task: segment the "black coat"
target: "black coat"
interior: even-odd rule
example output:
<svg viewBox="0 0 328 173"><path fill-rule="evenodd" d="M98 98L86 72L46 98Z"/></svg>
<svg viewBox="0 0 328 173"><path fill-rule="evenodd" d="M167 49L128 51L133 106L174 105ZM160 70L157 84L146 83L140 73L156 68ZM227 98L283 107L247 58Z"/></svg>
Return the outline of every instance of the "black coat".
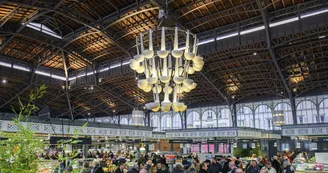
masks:
<svg viewBox="0 0 328 173"><path fill-rule="evenodd" d="M219 173L219 171L213 166L209 165L207 171L207 173Z"/></svg>
<svg viewBox="0 0 328 173"><path fill-rule="evenodd" d="M294 173L295 172L293 167L290 165L288 166L284 169L285 171L285 173Z"/></svg>
<svg viewBox="0 0 328 173"><path fill-rule="evenodd" d="M199 173L207 173L207 171L203 169L201 169L200 168Z"/></svg>
<svg viewBox="0 0 328 173"><path fill-rule="evenodd" d="M123 171L118 167L115 171L115 173L123 173Z"/></svg>
<svg viewBox="0 0 328 173"><path fill-rule="evenodd" d="M233 168L230 173L235 173L237 168Z"/></svg>
<svg viewBox="0 0 328 173"><path fill-rule="evenodd" d="M221 164L217 162L218 163L214 163L213 165L217 171L218 172L222 172L222 165Z"/></svg>
<svg viewBox="0 0 328 173"><path fill-rule="evenodd" d="M252 167L254 166L250 165L247 169L246 173L259 173L260 171L260 170L259 166Z"/></svg>
<svg viewBox="0 0 328 173"><path fill-rule="evenodd" d="M274 167L277 172L278 173L282 173L283 171L281 165L278 160L273 160L272 163L273 168Z"/></svg>

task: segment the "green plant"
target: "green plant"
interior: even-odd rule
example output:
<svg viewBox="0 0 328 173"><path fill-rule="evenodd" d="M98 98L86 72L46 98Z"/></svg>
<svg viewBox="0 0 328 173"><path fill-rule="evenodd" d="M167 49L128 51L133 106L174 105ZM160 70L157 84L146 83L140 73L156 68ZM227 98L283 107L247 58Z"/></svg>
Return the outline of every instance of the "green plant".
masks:
<svg viewBox="0 0 328 173"><path fill-rule="evenodd" d="M41 97L45 94L47 86L43 85L38 88L29 94L29 100L25 106L18 97L19 109L18 113L12 106L12 110L17 114L13 121L18 130L16 133L2 133L7 140L2 140L0 143L0 173L36 173L38 169L38 159L35 153L42 148L42 144L39 139L36 139L33 132L30 129L29 125L24 126L22 122L27 120L31 114L39 110L39 108L32 103Z"/></svg>

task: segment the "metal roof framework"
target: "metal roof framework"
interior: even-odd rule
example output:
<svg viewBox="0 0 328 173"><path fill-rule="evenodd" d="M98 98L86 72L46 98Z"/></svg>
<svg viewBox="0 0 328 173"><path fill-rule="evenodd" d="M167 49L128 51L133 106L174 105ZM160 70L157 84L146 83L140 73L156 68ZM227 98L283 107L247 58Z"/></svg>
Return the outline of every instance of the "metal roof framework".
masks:
<svg viewBox="0 0 328 173"><path fill-rule="evenodd" d="M50 3L42 0L32 1L0 1L0 61L9 67L1 66L0 77L9 81L4 85L0 85L2 96L0 100L0 107L5 110L11 105L15 105L18 94L22 100L26 100L29 91L43 82L49 86L46 96L36 103L41 107L49 106L54 117L68 117L73 119L81 117L117 115L124 111L130 111L135 108L142 108L143 104L152 100L152 95L138 90L136 86L136 76L129 68L126 61L135 54L134 45L135 37L140 33L156 27L158 22L158 10L163 8L163 2L158 0L130 0L54 1ZM169 1L168 8L174 19L177 26L188 29L197 34L201 41L209 42L199 46L199 53L205 57L205 66L201 74L194 75L193 79L199 83L196 90L181 96L189 106L197 106L213 104L232 104L251 96L266 96L270 98L293 98L317 88L324 88L328 87L327 60L327 43L328 31L327 14L319 12L328 9L327 1L319 0L310 1L296 0L265 1L251 0L208 0L204 1L179 0ZM48 28L60 37L52 36L42 30L36 31L27 24L31 22L37 23ZM17 66L30 69L22 72Z"/></svg>

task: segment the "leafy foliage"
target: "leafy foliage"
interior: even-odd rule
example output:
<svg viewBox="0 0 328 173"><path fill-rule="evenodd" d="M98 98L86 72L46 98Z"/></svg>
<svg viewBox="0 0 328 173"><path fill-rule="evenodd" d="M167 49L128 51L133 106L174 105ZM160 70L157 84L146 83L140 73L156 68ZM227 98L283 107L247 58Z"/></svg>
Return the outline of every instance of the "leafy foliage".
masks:
<svg viewBox="0 0 328 173"><path fill-rule="evenodd" d="M34 101L42 97L45 94L47 86L43 85L31 92L29 96L29 100L25 106L20 99L18 99L19 105L19 112L13 109L17 116L13 120L14 124L13 125L17 127L18 131L17 133L2 133L7 140L2 140L0 143L0 173L11 173L15 172L26 173L36 173L38 169L38 159L35 153L42 148L42 144L39 140L34 137L33 133L30 129L30 125L24 125L21 121L26 121L30 116L33 113L39 110L39 108L33 104Z"/></svg>

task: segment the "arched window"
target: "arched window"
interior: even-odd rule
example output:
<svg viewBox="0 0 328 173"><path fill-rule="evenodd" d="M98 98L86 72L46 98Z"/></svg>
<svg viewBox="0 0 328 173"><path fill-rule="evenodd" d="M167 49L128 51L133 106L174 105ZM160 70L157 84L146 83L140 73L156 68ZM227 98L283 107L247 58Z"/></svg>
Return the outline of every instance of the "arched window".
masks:
<svg viewBox="0 0 328 173"><path fill-rule="evenodd" d="M283 111L284 114L284 118L285 124L293 124L293 119L291 107L289 104L285 103L280 103L273 109L276 111Z"/></svg>
<svg viewBox="0 0 328 173"><path fill-rule="evenodd" d="M160 131L160 119L158 115L153 115L151 118L151 123L150 121L151 125L150 123L151 127L155 128L152 130L154 131Z"/></svg>
<svg viewBox="0 0 328 173"><path fill-rule="evenodd" d="M102 119L96 119L97 124L98 123L102 123Z"/></svg>
<svg viewBox="0 0 328 173"><path fill-rule="evenodd" d="M176 113L173 118L173 129L182 129L181 117L179 113Z"/></svg>
<svg viewBox="0 0 328 173"><path fill-rule="evenodd" d="M120 124L124 125L128 125L128 119L126 118L121 118L120 123Z"/></svg>
<svg viewBox="0 0 328 173"><path fill-rule="evenodd" d="M189 113L188 112L187 119L187 128L200 128L200 116L198 112L194 111L193 111Z"/></svg>
<svg viewBox="0 0 328 173"><path fill-rule="evenodd" d="M320 122L324 122L327 123L328 121L328 99L326 99L322 101L319 106L319 112Z"/></svg>
<svg viewBox="0 0 328 173"><path fill-rule="evenodd" d="M222 109L221 108L220 113L218 119L218 127L231 127L232 125L232 120L231 113L230 109L226 108Z"/></svg>
<svg viewBox="0 0 328 173"><path fill-rule="evenodd" d="M301 101L297 106L297 124L318 123L318 118L315 104L313 102L309 101Z"/></svg>
<svg viewBox="0 0 328 173"><path fill-rule="evenodd" d="M172 128L172 119L170 114L166 114L162 116L161 123L161 130L173 129Z"/></svg>
<svg viewBox="0 0 328 173"><path fill-rule="evenodd" d="M240 127L249 127L254 128L253 118L253 114L252 110L248 107L242 107L238 109L237 114L237 126Z"/></svg>
<svg viewBox="0 0 328 173"><path fill-rule="evenodd" d="M257 107L255 111L255 128L263 129L268 130L273 130L274 127L273 126L272 112L269 106L265 105L261 105Z"/></svg>
<svg viewBox="0 0 328 173"><path fill-rule="evenodd" d="M210 128L217 127L217 120L216 122L217 118L216 113L212 110L207 110L203 113L202 118L202 128Z"/></svg>

